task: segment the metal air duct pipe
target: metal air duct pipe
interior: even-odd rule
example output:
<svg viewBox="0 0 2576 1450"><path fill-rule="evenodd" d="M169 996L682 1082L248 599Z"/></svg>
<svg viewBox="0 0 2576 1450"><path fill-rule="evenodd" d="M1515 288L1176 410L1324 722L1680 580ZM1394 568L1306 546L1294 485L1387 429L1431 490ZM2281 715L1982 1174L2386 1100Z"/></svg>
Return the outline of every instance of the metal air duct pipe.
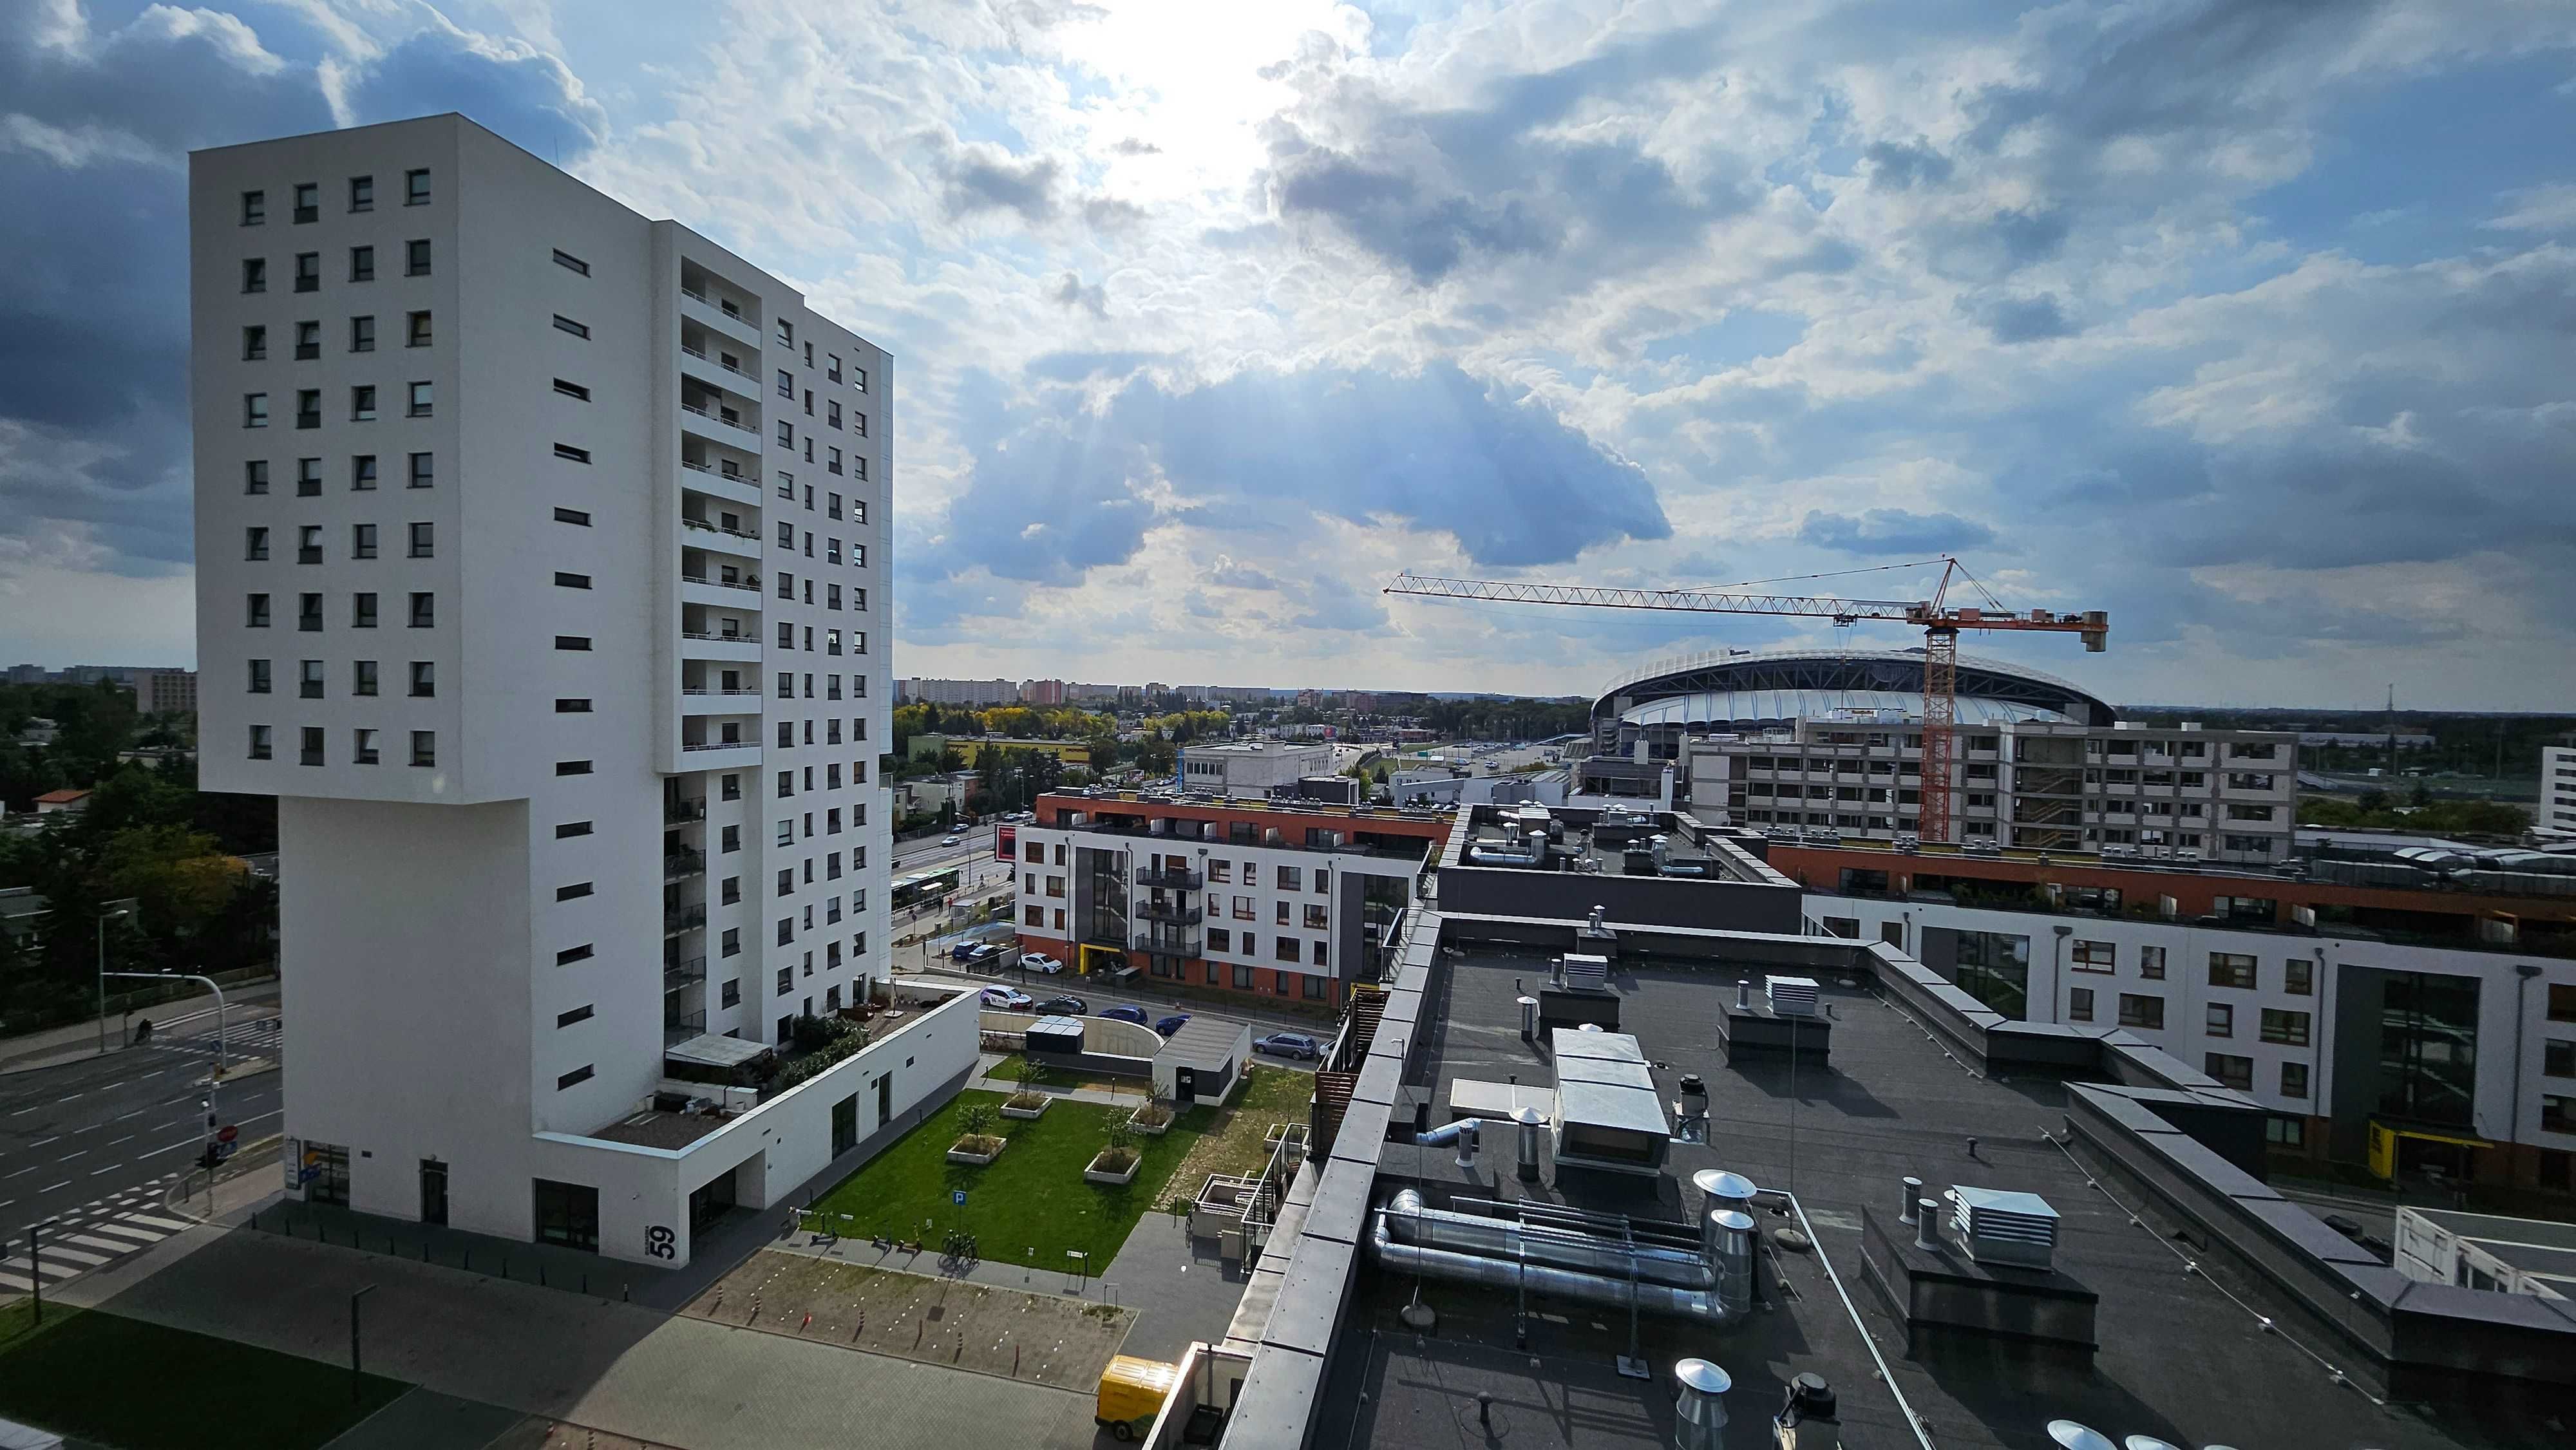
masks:
<svg viewBox="0 0 2576 1450"><path fill-rule="evenodd" d="M1639 1280L1694 1290L1719 1288L1725 1260L1706 1261L1686 1248L1629 1243L1609 1236L1425 1207L1416 1191L1404 1188L1385 1205L1391 1232L1400 1243L1496 1259L1513 1268L1520 1261L1600 1275L1624 1288L1633 1262Z"/></svg>
<svg viewBox="0 0 2576 1450"><path fill-rule="evenodd" d="M1455 1121L1443 1127L1414 1135L1414 1144L1421 1146L1444 1146L1455 1144L1457 1151L1456 1166L1463 1169L1473 1168L1483 1119L1467 1118Z"/></svg>
<svg viewBox="0 0 2576 1450"><path fill-rule="evenodd" d="M1390 1233L1390 1221L1401 1215L1392 1205L1373 1214L1370 1241L1371 1252L1390 1269L1508 1292L1525 1291L1616 1309L1634 1304L1642 1312L1695 1321L1714 1327L1730 1324L1743 1313L1743 1304L1723 1304L1713 1291L1601 1275L1401 1242Z"/></svg>

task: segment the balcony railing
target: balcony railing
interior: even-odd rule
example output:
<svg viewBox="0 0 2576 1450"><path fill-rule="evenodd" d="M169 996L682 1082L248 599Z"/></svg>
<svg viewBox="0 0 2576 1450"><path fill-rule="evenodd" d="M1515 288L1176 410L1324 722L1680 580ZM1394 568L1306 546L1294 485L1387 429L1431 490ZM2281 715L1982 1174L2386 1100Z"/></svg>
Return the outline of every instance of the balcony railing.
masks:
<svg viewBox="0 0 2576 1450"><path fill-rule="evenodd" d="M685 752L711 751L740 749L752 746L752 741L736 740L701 741L684 741L681 748Z"/></svg>
<svg viewBox="0 0 2576 1450"><path fill-rule="evenodd" d="M666 1048L705 1033L706 1013L702 1010L686 1014L665 1014L664 1037Z"/></svg>
<svg viewBox="0 0 2576 1450"><path fill-rule="evenodd" d="M684 572L681 579L685 582L745 590L757 593L760 588L760 576L756 574L747 574L738 579L728 579Z"/></svg>
<svg viewBox="0 0 2576 1450"><path fill-rule="evenodd" d="M1172 903L1142 901L1135 904L1134 915L1141 920L1167 922L1191 926L1199 925L1203 915L1199 908Z"/></svg>
<svg viewBox="0 0 2576 1450"><path fill-rule="evenodd" d="M704 982L707 975L706 956L699 955L682 960L666 963L663 981L666 993L679 990L688 986Z"/></svg>
<svg viewBox="0 0 2576 1450"><path fill-rule="evenodd" d="M703 797L668 800L665 804L665 821L669 823L679 823L704 819L706 812L706 802Z"/></svg>
<svg viewBox="0 0 2576 1450"><path fill-rule="evenodd" d="M1201 948L1202 938L1197 932L1174 932L1152 931L1143 940L1132 943L1134 947L1152 954L1185 957L1198 957L1204 955Z"/></svg>
<svg viewBox="0 0 2576 1450"><path fill-rule="evenodd" d="M698 687L683 687L681 693L687 697L743 697L758 696L761 692L757 687Z"/></svg>
<svg viewBox="0 0 2576 1450"><path fill-rule="evenodd" d="M694 906L675 911L666 911L664 916L666 937L672 936L703 927L706 920L706 912L704 906Z"/></svg>
<svg viewBox="0 0 2576 1450"><path fill-rule="evenodd" d="M1204 883L1203 873L1195 869L1163 867L1150 867L1139 872L1137 880L1143 887L1188 890L1200 890Z"/></svg>
<svg viewBox="0 0 2576 1450"><path fill-rule="evenodd" d="M738 539L757 541L761 536L753 531L725 527L701 519L685 517L680 521L684 528L696 531L714 532Z"/></svg>
<svg viewBox="0 0 2576 1450"><path fill-rule="evenodd" d="M705 867L705 859L703 853L694 849L684 848L678 851L665 853L665 880L669 881L702 874Z"/></svg>
<svg viewBox="0 0 2576 1450"><path fill-rule="evenodd" d="M680 636L685 639L712 641L756 643L756 636L737 632L723 632L683 629Z"/></svg>

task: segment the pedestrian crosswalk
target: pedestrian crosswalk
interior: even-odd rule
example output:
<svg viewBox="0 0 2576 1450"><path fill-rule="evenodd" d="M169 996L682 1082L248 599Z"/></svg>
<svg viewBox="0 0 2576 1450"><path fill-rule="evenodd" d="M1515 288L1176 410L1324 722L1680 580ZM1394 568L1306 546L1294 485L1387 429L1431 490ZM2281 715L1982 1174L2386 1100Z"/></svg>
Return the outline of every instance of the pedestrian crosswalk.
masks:
<svg viewBox="0 0 2576 1450"><path fill-rule="evenodd" d="M63 1214L42 1230L38 1261L30 1263L28 1236L23 1232L8 1242L0 1259L0 1293L19 1294L30 1293L36 1272L48 1288L156 1244L193 1225L168 1210L163 1197L177 1177L174 1173Z"/></svg>
<svg viewBox="0 0 2576 1450"><path fill-rule="evenodd" d="M229 1060L276 1056L282 1048L282 1021L278 1017L237 1018L227 1027L223 1046ZM211 1059L216 1052L217 1040L211 1028L156 1039L156 1045Z"/></svg>

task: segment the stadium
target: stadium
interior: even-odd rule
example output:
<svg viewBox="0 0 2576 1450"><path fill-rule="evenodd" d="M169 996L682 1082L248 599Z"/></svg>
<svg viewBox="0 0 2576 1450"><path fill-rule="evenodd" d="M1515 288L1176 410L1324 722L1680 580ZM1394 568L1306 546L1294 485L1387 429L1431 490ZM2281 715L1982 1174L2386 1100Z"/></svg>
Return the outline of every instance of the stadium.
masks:
<svg viewBox="0 0 2576 1450"><path fill-rule="evenodd" d="M1875 651L1796 649L1765 651L1717 651L1656 660L1622 673L1596 696L1589 716L1595 752L1632 758L1637 741L1648 741L1650 758L1671 759L1684 736L1779 729L1801 719L1848 718L1864 713L1875 718L1919 720L1924 712L1921 649ZM2114 719L2112 706L2065 680L2008 662L1962 654L1957 669L1956 718L1962 727L2050 721L2106 728Z"/></svg>

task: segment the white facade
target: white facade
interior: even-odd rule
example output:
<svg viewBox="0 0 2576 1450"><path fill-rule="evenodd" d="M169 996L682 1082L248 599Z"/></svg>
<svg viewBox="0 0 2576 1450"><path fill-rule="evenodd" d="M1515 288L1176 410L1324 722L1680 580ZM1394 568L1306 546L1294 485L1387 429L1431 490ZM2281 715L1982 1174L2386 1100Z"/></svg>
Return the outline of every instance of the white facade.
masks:
<svg viewBox="0 0 2576 1450"><path fill-rule="evenodd" d="M2017 953L2026 960L2026 1020L2123 1028L2196 1068L2240 1087L2274 1113L2329 1117L2336 1090L2335 986L2344 965L2476 980L2473 1131L2487 1141L2524 1143L2559 1153L2576 1152L2576 961L2488 951L2098 916L1963 908L1936 903L1810 893L1804 903L1810 931L1890 942L1941 971L1931 932L1984 933L2008 959ZM1995 1005L1962 974L1961 985ZM2220 984L2250 978L2251 988Z"/></svg>
<svg viewBox="0 0 2576 1450"><path fill-rule="evenodd" d="M2543 829L2576 833L2576 747L2544 747L2541 753L2541 779L2536 824Z"/></svg>
<svg viewBox="0 0 2576 1450"><path fill-rule="evenodd" d="M1242 742L1211 746L1184 746L1179 753L1182 784L1188 789L1216 792L1239 798L1264 798L1274 787L1291 786L1305 776L1333 773L1333 748L1328 744L1297 745L1279 742Z"/></svg>
<svg viewBox="0 0 2576 1450"><path fill-rule="evenodd" d="M647 221L461 117L450 115L195 153L190 172L202 778L207 788L280 797L284 974L296 1005L287 1070L289 1136L349 1149L351 1206L417 1217L424 1160L444 1163L450 1223L527 1239L539 1142L577 1139L630 1113L662 1080L665 1042L701 1032L775 1041L782 1019L854 1003L884 971L887 821L867 811L889 695L885 636L892 367L885 353L806 308L795 290L675 223ZM604 1253L646 1258L641 1240L601 1238Z"/></svg>
<svg viewBox="0 0 2576 1450"><path fill-rule="evenodd" d="M2026 721L1958 730L1952 809L1957 840L2032 849L2263 864L2288 859L2295 822L2297 740L2289 733L2086 726ZM1693 809L1705 819L1721 808L1728 822L1754 828L1831 829L1847 835L1886 840L1918 829L1920 724L1803 720L1793 729L1752 736L1725 735L1691 740L1684 747Z"/></svg>

